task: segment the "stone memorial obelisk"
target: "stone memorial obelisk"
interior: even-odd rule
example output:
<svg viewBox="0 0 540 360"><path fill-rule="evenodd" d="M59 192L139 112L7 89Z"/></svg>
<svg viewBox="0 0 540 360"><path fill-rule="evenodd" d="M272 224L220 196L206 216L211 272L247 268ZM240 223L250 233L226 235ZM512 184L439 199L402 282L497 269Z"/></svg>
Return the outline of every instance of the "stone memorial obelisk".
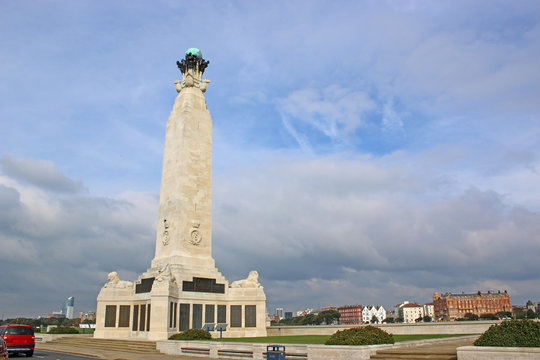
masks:
<svg viewBox="0 0 540 360"><path fill-rule="evenodd" d="M212 190L212 120L203 95L210 82L201 78L209 62L203 59L200 50L191 47L177 64L182 74L182 80L175 82L178 94L167 123L165 141L155 254L150 267L134 283L120 280L116 272L111 272L97 299L97 314L95 338L136 338L152 340L165 339L175 333L192 328L210 330L215 337L266 336L266 297L256 271L251 271L248 278L231 283L217 270L212 254L211 198Z"/></svg>

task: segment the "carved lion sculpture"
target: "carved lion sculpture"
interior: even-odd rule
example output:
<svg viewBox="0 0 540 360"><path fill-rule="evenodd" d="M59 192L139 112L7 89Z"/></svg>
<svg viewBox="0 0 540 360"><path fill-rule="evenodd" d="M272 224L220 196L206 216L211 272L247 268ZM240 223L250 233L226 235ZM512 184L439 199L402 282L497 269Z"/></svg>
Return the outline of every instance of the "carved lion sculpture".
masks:
<svg viewBox="0 0 540 360"><path fill-rule="evenodd" d="M258 272L254 270L252 271L251 271L246 279L239 280L231 283L230 287L233 288L260 288L262 287L258 280Z"/></svg>
<svg viewBox="0 0 540 360"><path fill-rule="evenodd" d="M108 274L108 281L104 286L104 287L111 288L131 288L133 287L133 283L129 281L124 281L120 280L117 272L114 271Z"/></svg>

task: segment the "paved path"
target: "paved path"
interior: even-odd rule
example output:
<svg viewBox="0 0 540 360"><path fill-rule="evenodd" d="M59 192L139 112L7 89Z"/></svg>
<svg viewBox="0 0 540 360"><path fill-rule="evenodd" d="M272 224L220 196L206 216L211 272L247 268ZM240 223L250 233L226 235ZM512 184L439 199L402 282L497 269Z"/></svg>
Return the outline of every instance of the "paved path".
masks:
<svg viewBox="0 0 540 360"><path fill-rule="evenodd" d="M467 339L462 339L458 338L454 341L439 344L421 345L412 347L397 349L393 349L378 351L377 354L371 356L371 359L429 359L452 360L457 358L457 347L472 345L475 340L475 338L468 337Z"/></svg>

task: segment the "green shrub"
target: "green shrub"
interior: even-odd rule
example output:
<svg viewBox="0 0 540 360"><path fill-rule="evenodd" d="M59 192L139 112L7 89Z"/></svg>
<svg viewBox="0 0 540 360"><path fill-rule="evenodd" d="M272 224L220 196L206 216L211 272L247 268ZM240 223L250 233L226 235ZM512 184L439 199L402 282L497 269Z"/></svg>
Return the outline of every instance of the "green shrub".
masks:
<svg viewBox="0 0 540 360"><path fill-rule="evenodd" d="M464 316L465 319L467 320L476 321L474 320L479 320L479 316L477 314L471 313L466 313Z"/></svg>
<svg viewBox="0 0 540 360"><path fill-rule="evenodd" d="M385 344L393 344L394 340L392 336L383 330L380 329L373 326L367 326L363 327L359 327L338 331L331 336L325 343L327 345L362 345Z"/></svg>
<svg viewBox="0 0 540 360"><path fill-rule="evenodd" d="M540 323L528 320L509 320L497 325L493 325L475 341L474 345L479 346L512 347L540 347Z"/></svg>
<svg viewBox="0 0 540 360"><path fill-rule="evenodd" d="M48 334L77 334L80 332L76 329L71 327L60 327L62 326L58 327L52 328L48 331Z"/></svg>
<svg viewBox="0 0 540 360"><path fill-rule="evenodd" d="M209 331L200 329L191 329L175 334L170 337L169 336L169 340L207 340L211 339L211 335Z"/></svg>

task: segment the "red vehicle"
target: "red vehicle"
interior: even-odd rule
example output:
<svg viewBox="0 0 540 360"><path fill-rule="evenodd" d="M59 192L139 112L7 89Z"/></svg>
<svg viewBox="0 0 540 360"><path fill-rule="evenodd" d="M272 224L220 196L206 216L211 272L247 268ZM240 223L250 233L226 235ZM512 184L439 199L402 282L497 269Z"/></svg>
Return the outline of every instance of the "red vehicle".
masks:
<svg viewBox="0 0 540 360"><path fill-rule="evenodd" d="M25 353L27 357L33 356L35 345L35 337L33 328L29 325L21 325L10 324L6 325L0 325L0 335L7 344L7 349L9 353Z"/></svg>

